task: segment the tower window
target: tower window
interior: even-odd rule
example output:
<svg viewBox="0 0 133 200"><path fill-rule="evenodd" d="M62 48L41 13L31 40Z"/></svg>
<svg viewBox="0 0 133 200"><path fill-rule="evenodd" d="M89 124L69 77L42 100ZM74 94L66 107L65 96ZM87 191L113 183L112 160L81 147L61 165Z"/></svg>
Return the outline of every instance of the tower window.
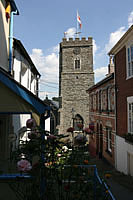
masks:
<svg viewBox="0 0 133 200"><path fill-rule="evenodd" d="M76 59L75 62L75 69L80 69L80 59Z"/></svg>

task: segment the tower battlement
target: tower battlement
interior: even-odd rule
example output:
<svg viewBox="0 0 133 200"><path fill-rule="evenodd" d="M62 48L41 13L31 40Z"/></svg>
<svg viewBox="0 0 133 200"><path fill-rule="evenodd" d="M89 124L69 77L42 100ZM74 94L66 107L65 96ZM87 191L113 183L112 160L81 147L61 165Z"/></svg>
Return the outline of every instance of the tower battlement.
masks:
<svg viewBox="0 0 133 200"><path fill-rule="evenodd" d="M83 37L81 39L79 38L70 38L66 39L68 38L63 38L61 44L63 46L72 46L70 45L74 46L77 45L75 46L79 45L83 46L81 45L92 45L92 37L87 37L89 38Z"/></svg>

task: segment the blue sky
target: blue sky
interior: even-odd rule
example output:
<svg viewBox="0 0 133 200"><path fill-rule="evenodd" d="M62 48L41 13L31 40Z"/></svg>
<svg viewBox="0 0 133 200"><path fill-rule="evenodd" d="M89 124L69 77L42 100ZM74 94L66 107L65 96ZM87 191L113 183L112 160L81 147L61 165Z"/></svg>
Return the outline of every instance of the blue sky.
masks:
<svg viewBox="0 0 133 200"><path fill-rule="evenodd" d="M128 29L131 24L133 24L133 13L132 0L114 0L110 1L104 0L99 1L99 0L54 0L29 0L15 0L17 6L20 12L20 15L14 17L14 36L21 41L31 57L41 75L40 86L40 98L44 99L47 94L51 98L54 96L58 96L58 51L58 46L64 36L64 32L68 32L68 37L70 36L74 37L74 33L76 28L77 21L76 16L77 9L81 18L82 24L82 32L80 37L93 37L94 47L94 62L95 82L97 82L103 78L104 78L107 72L107 67L109 58L107 54L109 51L120 38Z"/></svg>

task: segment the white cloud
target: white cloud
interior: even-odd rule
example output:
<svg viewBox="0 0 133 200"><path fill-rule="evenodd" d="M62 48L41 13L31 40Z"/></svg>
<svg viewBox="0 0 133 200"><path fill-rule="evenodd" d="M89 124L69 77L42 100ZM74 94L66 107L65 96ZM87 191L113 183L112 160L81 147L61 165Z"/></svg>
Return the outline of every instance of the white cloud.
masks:
<svg viewBox="0 0 133 200"><path fill-rule="evenodd" d="M96 45L96 42L93 38L93 54L95 57L95 54L99 47Z"/></svg>
<svg viewBox="0 0 133 200"><path fill-rule="evenodd" d="M59 53L59 44L57 45L52 48L54 53Z"/></svg>
<svg viewBox="0 0 133 200"><path fill-rule="evenodd" d="M46 91L42 91L39 93L39 97L44 100L46 96L50 97L50 98L54 96L57 96L57 92L52 92Z"/></svg>
<svg viewBox="0 0 133 200"><path fill-rule="evenodd" d="M108 51L112 49L111 48L115 45L125 32L126 32L125 27L120 27L119 29L114 32L113 31L110 35L108 44L105 45L105 49L106 53L110 52Z"/></svg>
<svg viewBox="0 0 133 200"><path fill-rule="evenodd" d="M129 14L128 19L128 26L131 27L129 26L133 25L133 11Z"/></svg>
<svg viewBox="0 0 133 200"><path fill-rule="evenodd" d="M44 99L46 95L49 95L50 97L55 96L57 96L58 88L58 77L59 71L58 73L59 66L58 45L52 48L51 47L51 52L50 54L45 56L42 50L43 49L32 49L31 59L32 59L36 67L40 73L41 75L40 84L40 88L39 90L41 91L39 97L40 95L40 98ZM55 84L50 84L53 83Z"/></svg>
<svg viewBox="0 0 133 200"><path fill-rule="evenodd" d="M40 49L32 49L32 54L30 55L32 59L40 73L41 73L42 77L44 76L45 77L45 81L56 82L57 84L58 80L58 75L59 61L58 54L54 52L53 52L50 54L46 56L44 56L43 51ZM53 47L53 49L57 49L57 47Z"/></svg>
<svg viewBox="0 0 133 200"><path fill-rule="evenodd" d="M105 76L108 72L108 68L106 67L101 67L94 70L95 76L96 81L98 79L105 78Z"/></svg>
<svg viewBox="0 0 133 200"><path fill-rule="evenodd" d="M105 45L105 50L107 54L111 49L118 41L123 35L126 31L127 31L125 26L124 26L122 27L121 27L117 30L116 31L111 33L109 38L109 42ZM129 14L128 19L128 26L129 28L132 24L133 26L133 11Z"/></svg>
<svg viewBox="0 0 133 200"><path fill-rule="evenodd" d="M93 38L93 62L95 65L95 61L96 53L99 48L96 44L96 42Z"/></svg>
<svg viewBox="0 0 133 200"><path fill-rule="evenodd" d="M68 30L64 32L65 37L68 38L74 38L76 32L76 28L72 27L73 28L66 29Z"/></svg>

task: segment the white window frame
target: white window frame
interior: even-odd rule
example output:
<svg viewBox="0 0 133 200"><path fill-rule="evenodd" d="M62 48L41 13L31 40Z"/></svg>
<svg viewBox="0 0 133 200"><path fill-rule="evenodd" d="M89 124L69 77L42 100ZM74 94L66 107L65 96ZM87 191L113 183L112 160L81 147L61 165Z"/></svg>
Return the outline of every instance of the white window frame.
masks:
<svg viewBox="0 0 133 200"><path fill-rule="evenodd" d="M101 112L102 110L102 90L100 89L98 93L98 111Z"/></svg>
<svg viewBox="0 0 133 200"><path fill-rule="evenodd" d="M128 127L128 133L129 133L133 134L133 96L129 97L127 97L127 113Z"/></svg>
<svg viewBox="0 0 133 200"><path fill-rule="evenodd" d="M130 78L132 78L133 76L133 44L132 44L128 46L127 49L127 79Z"/></svg>
<svg viewBox="0 0 133 200"><path fill-rule="evenodd" d="M110 152L112 152L112 129L109 127L106 128L107 136L107 150Z"/></svg>
<svg viewBox="0 0 133 200"><path fill-rule="evenodd" d="M111 107L110 100L110 95L111 97L110 92L110 87L108 87L107 94L108 107L107 109L110 111Z"/></svg>

